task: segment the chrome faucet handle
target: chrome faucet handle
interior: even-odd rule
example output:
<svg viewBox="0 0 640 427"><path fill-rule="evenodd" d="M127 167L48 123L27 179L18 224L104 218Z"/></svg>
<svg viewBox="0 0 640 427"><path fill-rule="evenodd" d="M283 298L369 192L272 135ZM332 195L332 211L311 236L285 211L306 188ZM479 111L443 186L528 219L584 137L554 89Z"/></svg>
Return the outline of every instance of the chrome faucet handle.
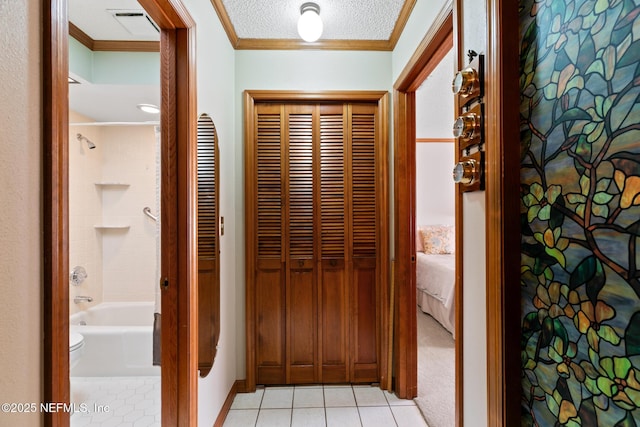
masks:
<svg viewBox="0 0 640 427"><path fill-rule="evenodd" d="M74 298L74 303L78 304L82 302L92 302L93 300L93 298L89 296L77 296L75 297Z"/></svg>
<svg viewBox="0 0 640 427"><path fill-rule="evenodd" d="M84 282L84 281L88 276L88 275L84 267L80 266L76 266L71 270L70 275L70 279L71 283L75 286L78 286Z"/></svg>

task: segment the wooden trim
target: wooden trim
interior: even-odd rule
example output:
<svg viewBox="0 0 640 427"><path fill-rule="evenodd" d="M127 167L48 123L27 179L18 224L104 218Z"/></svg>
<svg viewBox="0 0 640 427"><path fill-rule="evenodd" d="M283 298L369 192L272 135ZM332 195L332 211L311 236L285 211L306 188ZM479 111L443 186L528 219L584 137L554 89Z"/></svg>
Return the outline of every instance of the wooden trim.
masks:
<svg viewBox="0 0 640 427"><path fill-rule="evenodd" d="M69 23L69 35L89 49L93 51L113 51L136 52L160 52L160 41L139 41L117 40L94 40L77 26L70 22Z"/></svg>
<svg viewBox="0 0 640 427"><path fill-rule="evenodd" d="M417 346L416 333L417 329L415 313L406 314L406 307L416 307L415 284L415 261L411 261L415 254L415 150L416 146L415 111L415 91L442 58L454 45L454 12L452 3L448 2L435 19L432 26L401 73L394 86L394 142L395 204L394 208L395 264L395 276L396 290L394 299L396 311L395 323L394 352L395 392L402 398L414 398L417 394ZM460 426L463 412L462 391L462 335L461 331L462 319L461 291L462 287L462 235L461 202L460 195L456 195L456 250L456 337L456 425Z"/></svg>
<svg viewBox="0 0 640 427"><path fill-rule="evenodd" d="M197 123L195 61L195 23L179 0L164 1L158 0L139 0L140 4L161 28L161 92L162 198L161 213L162 241L161 280L168 280L169 286L162 290L161 304L163 321L162 336L162 424L186 427L197 424L197 234L196 230L197 148ZM164 328L165 323L169 324L170 328Z"/></svg>
<svg viewBox="0 0 640 427"><path fill-rule="evenodd" d="M195 256L195 186L197 169L195 165L196 111L194 24L180 0L140 0L139 2L162 29L163 49L161 53L162 91L162 166L163 170L162 215L162 259L163 277L169 278L170 285L162 299L163 322L162 335L162 418L164 424L185 427L197 424L197 339L196 309L197 287L197 260ZM43 382L45 402L70 402L68 337L69 319L68 296L68 82L68 0L45 0L43 12L43 137L44 199L43 203L44 243L43 303L44 309ZM45 426L69 426L69 412L62 412L44 414Z"/></svg>
<svg viewBox="0 0 640 427"><path fill-rule="evenodd" d="M95 40L92 51L104 51L127 52L160 52L160 41L131 41L109 40Z"/></svg>
<svg viewBox="0 0 640 427"><path fill-rule="evenodd" d="M456 280L455 305L459 311L455 322L455 336L460 338L455 340L456 363L455 368L456 385L455 392L456 405L460 407L455 412L455 427L464 427L464 392L463 388L464 380L464 368L463 363L464 347L463 332L464 309L463 286L464 281L463 268L463 254L464 242L462 209L463 205L463 193L460 188L455 193L455 226L457 231L455 244L456 252L460 254L455 260ZM462 68L464 53L460 47L463 41L462 8L462 0L454 0L453 15L453 27L454 45L456 49L454 56L454 71ZM459 161L460 145L457 138L454 142L455 161ZM459 110L459 97L454 97L454 116Z"/></svg>
<svg viewBox="0 0 640 427"><path fill-rule="evenodd" d="M77 26L71 22L69 22L69 36L71 36L90 50L93 50L94 40Z"/></svg>
<svg viewBox="0 0 640 427"><path fill-rule="evenodd" d="M222 1L223 0L210 0L219 18L232 46L235 48L238 44L239 40L236 34L235 30Z"/></svg>
<svg viewBox="0 0 640 427"><path fill-rule="evenodd" d="M418 143L454 143L456 139L452 138L416 138L415 142Z"/></svg>
<svg viewBox="0 0 640 427"><path fill-rule="evenodd" d="M256 357L255 336L256 326L254 317L255 309L254 299L247 296L255 294L255 282L252 278L252 274L256 271L256 246L252 237L255 225L253 218L257 217L253 196L257 193L255 174L254 160L256 156L255 149L255 144L247 144L246 141L250 138L255 138L255 107L254 96L245 90L244 97L244 122L245 130L244 137L245 141L244 145L245 155L244 160L245 182L245 200L244 205L245 211L245 313L246 333L245 337L246 343L246 368L245 391L253 393L256 389ZM249 176L247 171L253 171L253 175Z"/></svg>
<svg viewBox="0 0 640 427"><path fill-rule="evenodd" d="M255 228L255 204L252 197L256 192L254 184L256 176L248 176L249 171L255 172L253 144L246 144L247 139L255 137L255 104L259 102L377 102L377 116L379 120L381 143L384 147L388 147L388 119L389 113L388 102L389 94L385 91L282 91L256 90L244 92L244 102L245 154L244 158L245 172L245 214L246 288L245 292L246 351L246 370L245 391L252 392L256 389L255 354L255 336L256 332L254 299L248 296L255 294L255 282L252 278L252 274L255 270L256 248L250 230ZM381 319L380 330L379 363L381 388L389 387L391 380L386 351L390 337L388 332L390 320L385 305L389 298L389 279L380 286L380 300L379 311ZM379 176L380 202L382 206L380 217L381 223L389 223L388 208L389 204L388 175L388 154L384 149L380 156L379 164L383 170ZM380 229L380 259L385 261L379 265L381 278L389 278L389 232L387 226Z"/></svg>
<svg viewBox="0 0 640 427"><path fill-rule="evenodd" d="M357 50L370 51L392 51L393 47L388 40L332 40L322 39L311 43L296 39L239 39L237 43L234 47L238 50L348 50L353 51Z"/></svg>
<svg viewBox="0 0 640 427"><path fill-rule="evenodd" d="M245 104L249 96L253 102L270 102L268 101L281 102L289 101L296 102L330 102L334 101L347 102L356 102L360 101L367 102L379 102L389 93L385 91L282 91L260 90L250 90L245 92Z"/></svg>
<svg viewBox="0 0 640 427"><path fill-rule="evenodd" d="M411 399L417 396L417 322L415 309L416 303L415 280L416 276L415 249L415 132L415 91L394 91L394 182L395 186L394 223L395 262L394 357L395 391L399 398Z"/></svg>
<svg viewBox="0 0 640 427"><path fill-rule="evenodd" d="M389 39L385 40L334 40L322 39L316 42L310 43L297 39L263 39L239 38L225 8L222 0L210 0L220 20L233 48L239 50L354 50L377 51L392 51L396 45L415 5L416 0L405 0Z"/></svg>
<svg viewBox="0 0 640 427"><path fill-rule="evenodd" d="M493 427L519 424L521 388L520 381L520 277L520 200L519 196L520 170L520 157L519 144L512 143L519 140L519 98L512 95L518 92L519 71L518 64L519 50L518 29L518 5L508 1L487 1L488 21L488 51L485 76L486 116L494 119L486 123L487 138L486 149L486 220L487 240L486 244L487 274L487 370L488 426Z"/></svg>
<svg viewBox="0 0 640 427"><path fill-rule="evenodd" d="M67 0L45 0L43 4L43 129L43 285L43 385L44 393L42 402L70 402L69 364L69 311L68 222L68 105L67 101L68 81L68 41ZM44 426L60 427L69 426L70 413L62 411L55 413L44 413Z"/></svg>
<svg viewBox="0 0 640 427"><path fill-rule="evenodd" d="M416 49L416 50L399 76L394 85L394 89L401 91L416 91L424 79L435 67L437 63L430 65L433 55L443 55L438 57L438 63L448 51L446 47L448 44L449 51L453 46L453 21L452 4L449 0L436 17L432 25ZM423 70L428 69L426 75Z"/></svg>
<svg viewBox="0 0 640 427"><path fill-rule="evenodd" d="M244 381L240 380L236 380L233 385L229 392L227 397L221 409L220 410L213 427L223 427L225 421L231 407L234 399L237 394L242 391L245 386Z"/></svg>
<svg viewBox="0 0 640 427"><path fill-rule="evenodd" d="M392 373L389 369L389 328L392 323L387 303L390 299L391 285L389 258L390 225L389 208L389 100L389 94L385 92L378 102L377 115L379 122L379 134L382 140L380 146L384 147L378 157L378 165L379 169L378 182L379 193L377 202L379 207L380 223L386 225L379 228L378 246L380 253L378 257L379 279L378 288L380 295L379 311L381 315L379 327L380 340L379 353L380 388L385 389L390 388L392 383Z"/></svg>
<svg viewBox="0 0 640 427"><path fill-rule="evenodd" d="M394 49L406 25L417 0L405 0L405 1L399 15L389 39L389 43L391 47L390 51Z"/></svg>

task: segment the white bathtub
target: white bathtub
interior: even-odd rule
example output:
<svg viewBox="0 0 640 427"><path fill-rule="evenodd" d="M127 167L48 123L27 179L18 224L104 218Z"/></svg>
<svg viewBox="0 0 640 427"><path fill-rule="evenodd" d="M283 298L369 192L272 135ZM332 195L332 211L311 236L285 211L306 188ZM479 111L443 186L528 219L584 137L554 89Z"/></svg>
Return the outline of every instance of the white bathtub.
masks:
<svg viewBox="0 0 640 427"><path fill-rule="evenodd" d="M153 376L160 375L160 366L152 366L152 338L154 306L153 302L109 302L99 304L89 309L70 316L70 330L84 335L84 352L79 362L71 371L71 376L87 377L92 376Z"/></svg>

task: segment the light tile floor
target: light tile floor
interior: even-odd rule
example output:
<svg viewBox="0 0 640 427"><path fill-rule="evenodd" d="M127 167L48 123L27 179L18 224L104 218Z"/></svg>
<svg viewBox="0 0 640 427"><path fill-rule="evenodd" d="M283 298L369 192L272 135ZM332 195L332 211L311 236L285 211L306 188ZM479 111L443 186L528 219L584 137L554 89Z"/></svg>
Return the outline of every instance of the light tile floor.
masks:
<svg viewBox="0 0 640 427"><path fill-rule="evenodd" d="M78 410L72 414L70 423L71 427L83 427L87 426L104 427L112 426L123 427L159 427L161 416L161 400L160 375L150 377L71 377L71 401Z"/></svg>
<svg viewBox="0 0 640 427"><path fill-rule="evenodd" d="M393 394L374 386L364 385L325 385L312 386L272 387L262 388L253 393L241 393L236 395L223 427L295 427L299 426L310 427L420 427L428 427L421 413L413 400L400 400Z"/></svg>

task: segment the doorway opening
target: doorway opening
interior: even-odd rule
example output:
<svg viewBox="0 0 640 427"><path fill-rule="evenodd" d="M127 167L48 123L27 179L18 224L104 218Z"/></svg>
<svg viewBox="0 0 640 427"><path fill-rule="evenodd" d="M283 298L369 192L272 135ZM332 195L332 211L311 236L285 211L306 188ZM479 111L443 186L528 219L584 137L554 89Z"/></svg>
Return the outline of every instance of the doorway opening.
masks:
<svg viewBox="0 0 640 427"><path fill-rule="evenodd" d="M455 424L455 291L455 185L451 177L451 168L454 163L454 140L451 136L451 125L454 121L454 98L451 93L450 85L453 66L453 48L438 63L415 92L416 153L415 194L416 254L417 328L417 343L418 385L416 402L429 425L435 427L448 427Z"/></svg>
<svg viewBox="0 0 640 427"><path fill-rule="evenodd" d="M418 383L418 338L417 317L422 311L418 306L416 275L416 244L420 234L418 219L416 215L416 170L417 110L416 103L417 91L442 60L451 52L454 67L449 70L451 76L459 60L458 53L454 47L453 10L452 5L447 5L439 14L394 85L395 108L394 112L395 206L394 243L395 249L394 290L395 310L394 354L395 392L401 398L414 398L419 396ZM454 295L451 303L455 310L452 331L456 338L454 346L455 361L454 372L455 418L457 423L462 411L462 354L461 325L462 321L461 274L461 232L457 232L454 239L455 265ZM454 190L454 214L452 230L461 231L460 193ZM450 108L451 116L455 109Z"/></svg>
<svg viewBox="0 0 640 427"><path fill-rule="evenodd" d="M70 331L70 401L77 407L98 408L93 411L78 411L71 416L71 426L117 421L120 416L134 423L142 421L159 426L161 421L160 314L160 174L160 32L135 0L130 0L126 7L140 15L132 19L142 23L141 35L133 35L117 22L118 13L111 14L107 3L84 2L80 4L72 0L69 4L70 37L69 42L69 74L74 83L69 85L69 266L72 280L69 299ZM123 38L106 52L95 47L103 39L114 40ZM81 58L90 58L93 68L82 67ZM155 105L156 110L143 110Z"/></svg>
<svg viewBox="0 0 640 427"><path fill-rule="evenodd" d="M197 416L197 340L191 338L196 328L196 289L195 234L188 223L196 214L195 200L191 191L197 179L189 166L195 158L196 100L193 48L195 24L180 1L140 0L140 5L161 29L161 103L160 107L162 187L161 209L162 223L161 277L167 286L163 288L162 307L163 317L162 338L161 390L162 400L161 416L163 424L181 426L195 425ZM69 80L69 0L48 0L43 3L43 84L44 196L43 200L44 246L44 307L43 326L44 336L43 401L70 403L69 364L70 360L69 331L70 266L69 260L69 106L67 101ZM46 413L44 425L67 427L70 422L70 412ZM96 143L85 137L78 142L95 151Z"/></svg>

